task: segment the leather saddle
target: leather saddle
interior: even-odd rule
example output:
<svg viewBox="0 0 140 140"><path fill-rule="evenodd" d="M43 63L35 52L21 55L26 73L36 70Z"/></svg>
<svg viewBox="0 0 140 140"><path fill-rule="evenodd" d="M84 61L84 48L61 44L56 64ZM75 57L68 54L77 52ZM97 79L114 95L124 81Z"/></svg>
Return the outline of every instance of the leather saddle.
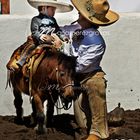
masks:
<svg viewBox="0 0 140 140"><path fill-rule="evenodd" d="M6 66L8 70L13 70L13 68L15 68L17 64L16 63L19 59L22 54L27 50L25 49L29 49L27 48L33 45L33 44L38 45L31 53L32 54L29 54L26 60L26 62L21 69L23 74L25 77L29 77L29 73L30 73L34 74L37 69L37 68L44 56L47 51L51 49L52 51L56 51L58 50L54 47L56 46L46 44L42 44L40 45L36 44L36 41L30 36L28 36L27 39L27 41L15 50L12 55L9 61Z"/></svg>
<svg viewBox="0 0 140 140"><path fill-rule="evenodd" d="M53 46L51 46L46 44L42 44L40 45L30 54L26 60L26 62L23 67L22 70L22 72L25 77L29 77L29 76L34 74L36 71L38 67L38 66L47 52L47 51L51 49L51 50L54 49Z"/></svg>

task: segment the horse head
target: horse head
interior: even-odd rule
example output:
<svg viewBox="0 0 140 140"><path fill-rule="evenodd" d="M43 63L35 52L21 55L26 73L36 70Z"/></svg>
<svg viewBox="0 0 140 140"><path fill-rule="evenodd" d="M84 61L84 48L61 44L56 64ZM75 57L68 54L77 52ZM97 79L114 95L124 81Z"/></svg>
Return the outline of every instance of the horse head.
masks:
<svg viewBox="0 0 140 140"><path fill-rule="evenodd" d="M63 91L63 97L68 99L69 98L73 96L74 94L73 88L74 84L75 69L76 65L76 59L74 57L63 55L65 54L60 54L59 59L59 65L57 73L56 71L57 75L59 75L58 81L61 85L61 87Z"/></svg>
<svg viewBox="0 0 140 140"><path fill-rule="evenodd" d="M74 79L76 63L76 59L74 57L68 56L63 53L59 52L56 52L57 58L57 62L53 61L53 58L51 58L52 62L51 64L54 66L52 72L51 76L53 75L54 78L51 77L51 79L54 79L56 81L58 89L60 90L60 96L64 98L69 100L74 94L73 88L74 84ZM55 66L54 64L55 62Z"/></svg>

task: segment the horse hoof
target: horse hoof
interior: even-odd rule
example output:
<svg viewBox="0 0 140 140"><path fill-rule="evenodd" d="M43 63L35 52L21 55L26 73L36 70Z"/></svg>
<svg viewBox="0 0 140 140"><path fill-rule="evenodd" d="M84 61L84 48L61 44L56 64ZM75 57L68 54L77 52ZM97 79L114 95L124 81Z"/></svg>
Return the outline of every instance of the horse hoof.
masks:
<svg viewBox="0 0 140 140"><path fill-rule="evenodd" d="M46 129L44 126L40 125L39 124L36 128L35 126L36 133L39 135L45 134L47 130Z"/></svg>
<svg viewBox="0 0 140 140"><path fill-rule="evenodd" d="M32 127L34 127L38 124L35 122L30 122L29 126Z"/></svg>
<svg viewBox="0 0 140 140"><path fill-rule="evenodd" d="M35 127L37 124L37 120L33 117L31 115L30 121L30 125L31 127Z"/></svg>
<svg viewBox="0 0 140 140"><path fill-rule="evenodd" d="M18 124L19 125L23 125L24 123L24 122L23 118L21 118L15 117L14 119L14 123Z"/></svg>

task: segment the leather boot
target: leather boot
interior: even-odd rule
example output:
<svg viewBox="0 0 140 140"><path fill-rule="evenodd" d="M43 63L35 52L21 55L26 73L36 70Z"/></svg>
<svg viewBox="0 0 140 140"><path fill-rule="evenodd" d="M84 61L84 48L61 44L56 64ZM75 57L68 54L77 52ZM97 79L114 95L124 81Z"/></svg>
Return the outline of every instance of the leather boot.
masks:
<svg viewBox="0 0 140 140"><path fill-rule="evenodd" d="M18 68L22 68L22 67L25 63L27 58L29 55L36 47L35 45L30 45L25 51L17 62L16 64L20 67Z"/></svg>
<svg viewBox="0 0 140 140"><path fill-rule="evenodd" d="M90 134L86 140L101 140L99 137L93 134Z"/></svg>
<svg viewBox="0 0 140 140"><path fill-rule="evenodd" d="M7 69L14 71L18 71L20 70L20 66L21 68L25 62L28 55L28 53L26 56L25 54L27 51L27 54L29 49L29 55L31 52L35 47L36 46L38 46L37 39L36 41L33 37L32 39L32 36L28 36L27 39L27 41L15 50L12 55L10 59L10 60L7 65L6 64ZM23 55L21 57L22 51L24 51Z"/></svg>

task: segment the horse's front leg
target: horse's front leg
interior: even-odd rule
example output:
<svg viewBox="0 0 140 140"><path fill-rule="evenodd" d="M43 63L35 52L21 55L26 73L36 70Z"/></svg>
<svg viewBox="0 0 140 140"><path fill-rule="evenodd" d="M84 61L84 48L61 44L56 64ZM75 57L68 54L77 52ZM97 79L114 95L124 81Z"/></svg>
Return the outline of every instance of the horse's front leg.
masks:
<svg viewBox="0 0 140 140"><path fill-rule="evenodd" d="M48 96L47 102L46 113L46 121L47 133L55 133L56 129L55 131L54 125L54 121L53 117L54 111L54 106L58 98L58 96L56 93L55 95L51 94L52 95Z"/></svg>
<svg viewBox="0 0 140 140"><path fill-rule="evenodd" d="M36 105L35 104L34 97L32 100L32 111L30 121L30 126L36 126L37 122L37 118L36 120L37 116Z"/></svg>
<svg viewBox="0 0 140 140"><path fill-rule="evenodd" d="M13 89L13 93L15 98L14 101L14 105L16 109L16 117L14 121L15 121L15 123L19 124L23 124L23 110L22 106L23 102L21 93L18 89L14 88Z"/></svg>
<svg viewBox="0 0 140 140"><path fill-rule="evenodd" d="M39 95L40 94L36 94L33 96L35 105L36 106L37 114L36 119L37 117L37 132L38 134L42 134L45 133L45 128L44 123L45 117L44 113L43 104L41 99Z"/></svg>
<svg viewBox="0 0 140 140"><path fill-rule="evenodd" d="M52 95L48 96L48 98L46 110L46 127L48 128L53 127L53 118L54 110L54 106L58 98L58 96L56 93L55 95L51 94Z"/></svg>

